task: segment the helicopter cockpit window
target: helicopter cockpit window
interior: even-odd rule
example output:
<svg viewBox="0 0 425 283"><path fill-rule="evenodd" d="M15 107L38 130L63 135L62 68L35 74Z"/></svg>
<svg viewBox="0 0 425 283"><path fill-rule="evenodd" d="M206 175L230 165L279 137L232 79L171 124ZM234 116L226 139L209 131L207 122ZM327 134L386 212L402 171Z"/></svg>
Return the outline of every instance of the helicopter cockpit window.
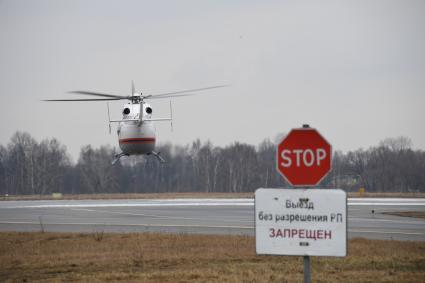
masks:
<svg viewBox="0 0 425 283"><path fill-rule="evenodd" d="M145 113L151 114L152 112L152 108L150 107L146 107L145 111L147 112Z"/></svg>
<svg viewBox="0 0 425 283"><path fill-rule="evenodd" d="M130 109L128 108L124 108L123 113L125 115L131 114L130 113Z"/></svg>

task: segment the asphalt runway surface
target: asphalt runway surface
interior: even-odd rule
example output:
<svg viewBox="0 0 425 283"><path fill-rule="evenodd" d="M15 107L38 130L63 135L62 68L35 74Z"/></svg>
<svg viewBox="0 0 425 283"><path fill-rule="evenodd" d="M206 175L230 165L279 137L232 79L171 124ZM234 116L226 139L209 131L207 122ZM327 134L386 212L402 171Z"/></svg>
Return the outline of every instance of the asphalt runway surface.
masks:
<svg viewBox="0 0 425 283"><path fill-rule="evenodd" d="M18 201L0 201L0 231L33 231L66 232L155 232L183 233L220 234L231 234L254 235L254 199L172 199L136 200L64 200ZM387 239L421 241L425 241L425 219L394 216L385 214L381 212L416 211L425 212L425 199L383 198L348 198L348 238L359 237L374 239Z"/></svg>

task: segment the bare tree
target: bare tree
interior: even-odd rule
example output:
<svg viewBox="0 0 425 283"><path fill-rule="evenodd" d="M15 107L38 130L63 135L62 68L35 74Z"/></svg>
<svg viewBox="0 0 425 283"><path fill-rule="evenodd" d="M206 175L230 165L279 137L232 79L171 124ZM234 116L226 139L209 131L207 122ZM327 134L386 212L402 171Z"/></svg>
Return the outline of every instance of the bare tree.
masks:
<svg viewBox="0 0 425 283"><path fill-rule="evenodd" d="M47 139L38 143L28 133L16 132L7 146L0 145L0 194L46 194L54 192L79 193L154 192L251 192L260 187L280 187L288 185L276 170L276 144L266 139L257 147L239 142L223 147L217 147L208 141L203 143L198 139L186 146L177 146L169 143L159 145L158 149L168 162L162 165L152 156L124 158L112 167L111 163L115 150L109 146L93 148L89 145L82 147L77 165L71 164L65 146L55 139ZM362 185L369 191L399 191L408 192L425 191L425 151L413 150L411 139L404 137L384 139L378 146L351 151L347 153L336 151L333 156L333 170L320 185L332 187L340 187L347 190L356 190Z"/></svg>
<svg viewBox="0 0 425 283"><path fill-rule="evenodd" d="M108 146L102 146L99 150L94 150L89 144L81 149L80 156L77 166L78 166L81 177L81 183L84 192L91 193L107 193L120 191L118 189L118 185L116 176L111 165L111 160L114 154L114 150Z"/></svg>

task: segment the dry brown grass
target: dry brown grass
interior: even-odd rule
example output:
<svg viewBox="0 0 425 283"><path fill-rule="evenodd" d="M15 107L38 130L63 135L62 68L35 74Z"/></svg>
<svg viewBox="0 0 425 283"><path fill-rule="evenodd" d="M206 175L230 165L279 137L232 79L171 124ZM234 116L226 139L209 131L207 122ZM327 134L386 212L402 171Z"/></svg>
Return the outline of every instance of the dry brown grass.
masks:
<svg viewBox="0 0 425 283"><path fill-rule="evenodd" d="M47 233L0 233L0 282L57 282L66 281L99 282L112 281L135 282L302 282L303 271L301 257L256 256L254 238L245 236L223 236L164 234L104 234L100 237L94 234ZM342 258L312 258L312 281L317 282L423 282L425 277L425 242L374 241L362 239L354 239L349 242L349 256Z"/></svg>
<svg viewBox="0 0 425 283"><path fill-rule="evenodd" d="M389 192L385 192L367 193L361 194L357 192L349 192L347 197L358 198L408 198L425 198L425 193L415 193Z"/></svg>
<svg viewBox="0 0 425 283"><path fill-rule="evenodd" d="M217 193L188 192L184 193L131 193L119 194L121 193L113 194L87 194L63 195L60 199L69 200L84 200L89 199L93 200L100 199L165 199L188 198L254 198L254 193ZM425 193L366 193L362 195L356 192L349 192L347 197L363 197L368 198L372 197L391 198L425 198ZM3 200L51 200L56 199L51 195L11 195L7 197L3 196L0 197L0 201Z"/></svg>
<svg viewBox="0 0 425 283"><path fill-rule="evenodd" d="M397 216L406 217L421 218L425 218L425 212L423 211L397 211L393 212L382 212L382 214L394 215Z"/></svg>
<svg viewBox="0 0 425 283"><path fill-rule="evenodd" d="M65 194L59 199L70 200L84 200L89 199L93 200L100 199L166 199L189 198L253 198L255 193L204 193L188 192L186 193L127 193L119 194L121 193L113 194L79 194L69 195ZM11 195L7 197L1 195L0 200L51 200L56 199L51 195Z"/></svg>

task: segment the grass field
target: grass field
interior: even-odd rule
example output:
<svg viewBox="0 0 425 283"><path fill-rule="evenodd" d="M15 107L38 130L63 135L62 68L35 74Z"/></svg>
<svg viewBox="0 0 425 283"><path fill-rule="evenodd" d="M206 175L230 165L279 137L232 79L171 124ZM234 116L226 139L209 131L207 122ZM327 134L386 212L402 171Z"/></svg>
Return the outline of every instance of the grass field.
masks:
<svg viewBox="0 0 425 283"><path fill-rule="evenodd" d="M29 233L0 233L0 282L56 282L67 281L100 282L232 282L301 282L303 277L302 257L281 256L256 256L254 237L169 234L113 234ZM349 255L344 258L312 258L312 282L425 282L425 242L406 242L354 239L349 242Z"/></svg>
<svg viewBox="0 0 425 283"><path fill-rule="evenodd" d="M100 194L65 194L59 199L70 200L77 200L90 199L94 200L99 199L164 199L187 198L254 198L254 193L206 193L188 192L186 193L132 193ZM364 197L368 198L372 197L385 198L425 198L425 193L364 193L362 196L358 193L348 193L348 197L354 198L359 197ZM48 200L57 199L50 195L12 195L6 196L0 196L0 200Z"/></svg>
<svg viewBox="0 0 425 283"><path fill-rule="evenodd" d="M424 218L425 218L425 211L396 211L394 212L381 212L384 214L399 216L404 217Z"/></svg>
<svg viewBox="0 0 425 283"><path fill-rule="evenodd" d="M254 193L203 193L189 192L187 193L133 193L99 194L64 194L60 199L69 200L82 200L89 199L93 200L100 199L170 199L183 198L181 199L190 198L254 198ZM49 200L58 199L53 197L52 195L9 195L0 197L0 200Z"/></svg>

